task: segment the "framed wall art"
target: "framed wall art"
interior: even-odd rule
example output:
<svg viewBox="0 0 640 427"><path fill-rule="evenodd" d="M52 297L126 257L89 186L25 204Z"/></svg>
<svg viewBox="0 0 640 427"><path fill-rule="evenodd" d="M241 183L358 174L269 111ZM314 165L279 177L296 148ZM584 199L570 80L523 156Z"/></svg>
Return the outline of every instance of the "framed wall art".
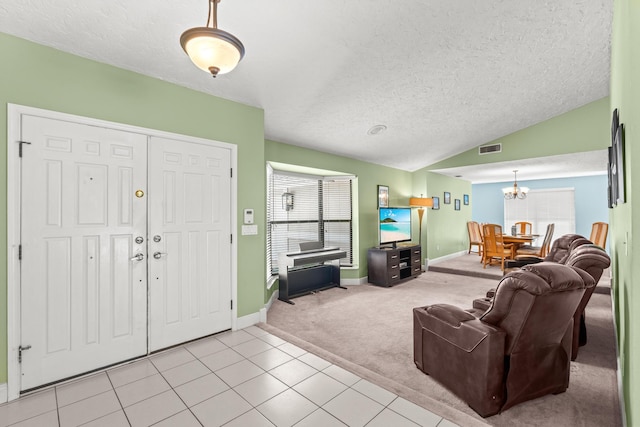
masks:
<svg viewBox="0 0 640 427"><path fill-rule="evenodd" d="M444 192L444 198L443 203L446 204L450 204L451 202L451 196L450 192Z"/></svg>
<svg viewBox="0 0 640 427"><path fill-rule="evenodd" d="M463 196L463 204L465 205L469 205L469 195L465 194Z"/></svg>
<svg viewBox="0 0 640 427"><path fill-rule="evenodd" d="M626 202L625 194L624 165L624 132L623 125L621 122L618 126L613 143L613 154L615 158L616 170L616 197L614 200L617 206Z"/></svg>
<svg viewBox="0 0 640 427"><path fill-rule="evenodd" d="M377 186L378 192L378 208L385 208L389 207L389 186L379 185Z"/></svg>
<svg viewBox="0 0 640 427"><path fill-rule="evenodd" d="M432 210L436 210L440 209L440 201L438 196L434 196L433 198L432 196L433 202Z"/></svg>
<svg viewBox="0 0 640 427"><path fill-rule="evenodd" d="M460 210L461 205L460 203L460 199L455 199L454 202L454 209L456 210Z"/></svg>
<svg viewBox="0 0 640 427"><path fill-rule="evenodd" d="M619 116L618 109L614 109L612 118L611 129L611 145L608 149L608 207L612 208L618 205L626 202L625 191L624 168L624 125L619 122Z"/></svg>

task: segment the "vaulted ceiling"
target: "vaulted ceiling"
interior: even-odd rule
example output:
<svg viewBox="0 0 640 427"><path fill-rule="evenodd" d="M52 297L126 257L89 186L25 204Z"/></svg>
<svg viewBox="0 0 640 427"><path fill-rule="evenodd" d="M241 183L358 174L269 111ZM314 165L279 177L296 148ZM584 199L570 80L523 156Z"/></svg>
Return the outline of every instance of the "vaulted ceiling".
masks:
<svg viewBox="0 0 640 427"><path fill-rule="evenodd" d="M206 0L159 1L145 0L2 0L0 7L0 31L81 56L264 109L266 138L374 163L412 171L609 95L612 2L601 0L536 1L524 0L452 1L412 0L397 2L374 0L273 1L257 0L222 0L218 7L218 26L242 40L247 54L235 70L216 79L197 69L184 53L178 41L183 30L206 24L208 5ZM367 133L375 125L387 126L383 132L373 135Z"/></svg>

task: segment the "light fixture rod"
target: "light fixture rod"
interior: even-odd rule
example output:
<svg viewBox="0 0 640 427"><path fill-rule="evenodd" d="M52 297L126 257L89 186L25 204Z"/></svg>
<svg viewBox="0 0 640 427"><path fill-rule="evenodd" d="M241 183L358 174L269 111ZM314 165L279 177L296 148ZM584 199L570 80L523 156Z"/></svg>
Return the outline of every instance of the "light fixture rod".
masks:
<svg viewBox="0 0 640 427"><path fill-rule="evenodd" d="M207 22L207 27L216 29L218 28L217 23L217 4L221 1L219 0L209 0L209 14Z"/></svg>

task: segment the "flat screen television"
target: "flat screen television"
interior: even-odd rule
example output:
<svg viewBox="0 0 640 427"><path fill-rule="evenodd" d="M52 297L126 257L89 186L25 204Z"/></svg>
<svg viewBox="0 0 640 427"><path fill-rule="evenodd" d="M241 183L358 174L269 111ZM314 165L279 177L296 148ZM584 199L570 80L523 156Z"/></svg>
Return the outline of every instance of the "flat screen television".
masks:
<svg viewBox="0 0 640 427"><path fill-rule="evenodd" d="M391 245L396 248L396 243L401 242L411 241L411 208L389 207L391 208L379 208L379 239L380 245Z"/></svg>

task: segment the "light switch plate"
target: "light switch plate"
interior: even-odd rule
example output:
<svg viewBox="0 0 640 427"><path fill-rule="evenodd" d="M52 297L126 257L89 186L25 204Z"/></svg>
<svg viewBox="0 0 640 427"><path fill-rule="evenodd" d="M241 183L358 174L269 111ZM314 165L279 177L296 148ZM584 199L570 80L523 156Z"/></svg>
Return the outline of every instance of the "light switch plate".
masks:
<svg viewBox="0 0 640 427"><path fill-rule="evenodd" d="M258 233L258 228L257 224L253 224L255 225L243 225L242 228L242 235L257 235Z"/></svg>

